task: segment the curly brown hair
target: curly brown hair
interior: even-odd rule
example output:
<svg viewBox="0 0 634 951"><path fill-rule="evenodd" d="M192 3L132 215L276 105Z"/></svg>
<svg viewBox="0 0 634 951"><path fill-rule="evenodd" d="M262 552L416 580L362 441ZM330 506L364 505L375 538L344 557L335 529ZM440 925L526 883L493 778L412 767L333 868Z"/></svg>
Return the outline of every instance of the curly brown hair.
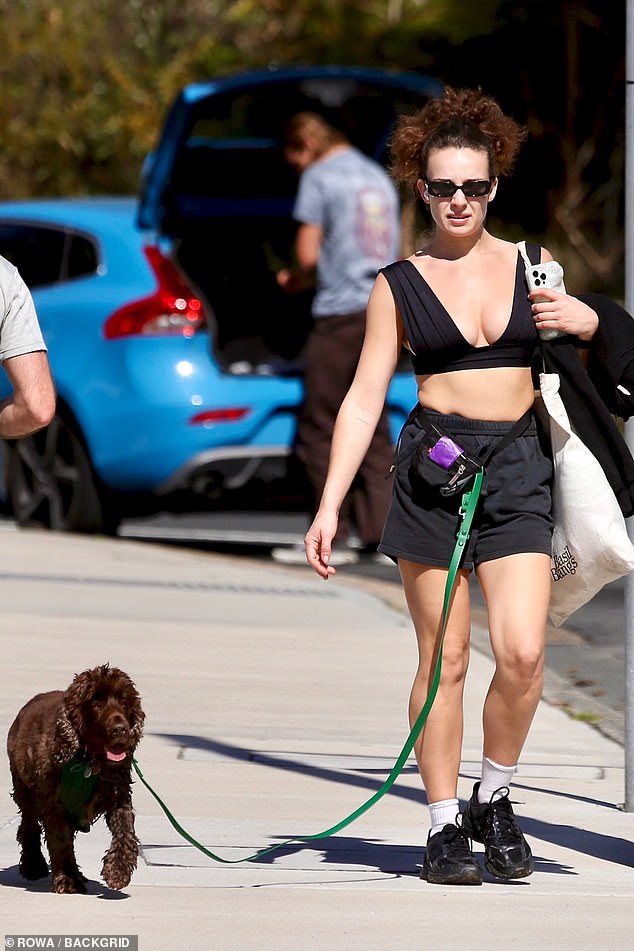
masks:
<svg viewBox="0 0 634 951"><path fill-rule="evenodd" d="M447 88L442 98L432 99L415 115L402 116L397 122L391 141L391 172L396 181L414 186L419 179L425 180L428 157L432 150L447 148L469 148L487 152L491 176L509 175L521 144L526 136L526 130L503 113L496 100L478 90Z"/></svg>

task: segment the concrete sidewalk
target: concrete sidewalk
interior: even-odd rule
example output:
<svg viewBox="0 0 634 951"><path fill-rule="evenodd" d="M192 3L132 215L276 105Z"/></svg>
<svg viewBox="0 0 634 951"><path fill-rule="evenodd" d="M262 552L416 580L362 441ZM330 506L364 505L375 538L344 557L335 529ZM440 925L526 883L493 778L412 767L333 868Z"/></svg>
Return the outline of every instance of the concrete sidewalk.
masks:
<svg viewBox="0 0 634 951"><path fill-rule="evenodd" d="M254 564L233 558L122 541L7 531L0 547L0 592L4 674L0 696L0 724L4 735L20 706L38 691L65 688L77 671L106 662L125 668L139 686L147 716L146 734L136 755L143 773L188 832L223 857L234 860L286 837L321 832L358 807L383 783L407 735L406 700L415 664L415 641L399 596L390 604L371 589L340 574L326 585L310 572ZM183 949L224 951L430 947L457 951L474 944L492 951L551 949L562 951L634 951L634 815L619 811L624 789L623 750L617 743L545 702L541 703L514 787L515 808L536 856L534 876L509 884L486 877L482 888L430 886L417 878L427 832L427 810L414 764L408 764L389 795L337 836L275 853L258 864L215 864L177 835L150 794L137 781L134 798L143 855L131 884L122 894L109 891L98 878L108 838L103 822L77 839L78 860L89 880L88 896L53 896L48 880L26 885L17 872L16 816L5 757L0 772L0 918L5 935L138 935L141 951ZM469 796L481 755L480 710L493 667L477 631L468 683L460 795Z"/></svg>

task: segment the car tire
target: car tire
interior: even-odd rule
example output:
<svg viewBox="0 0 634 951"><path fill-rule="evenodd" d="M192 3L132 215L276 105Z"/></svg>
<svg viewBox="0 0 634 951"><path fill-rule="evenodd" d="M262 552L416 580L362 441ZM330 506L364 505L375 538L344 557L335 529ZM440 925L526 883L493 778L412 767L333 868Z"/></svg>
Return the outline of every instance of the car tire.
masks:
<svg viewBox="0 0 634 951"><path fill-rule="evenodd" d="M114 507L108 504L107 493L99 487L85 444L75 428L58 413L46 428L32 435L16 440L5 440L5 476L7 493L15 521L22 527L38 526L61 532L115 533L120 519Z"/></svg>

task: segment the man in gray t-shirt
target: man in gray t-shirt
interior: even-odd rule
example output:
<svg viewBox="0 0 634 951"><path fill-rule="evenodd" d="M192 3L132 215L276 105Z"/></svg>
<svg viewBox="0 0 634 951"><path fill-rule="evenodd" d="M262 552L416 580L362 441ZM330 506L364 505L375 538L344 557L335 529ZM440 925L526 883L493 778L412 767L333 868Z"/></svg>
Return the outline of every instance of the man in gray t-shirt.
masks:
<svg viewBox="0 0 634 951"><path fill-rule="evenodd" d="M396 190L384 169L356 149L344 146L310 165L302 174L294 210L294 218L301 224L320 228L322 236L316 268L316 292L312 309L315 319L364 310L379 268L395 260L399 250L399 205Z"/></svg>
<svg viewBox="0 0 634 951"><path fill-rule="evenodd" d="M363 343L366 305L379 268L398 257L400 239L398 194L385 169L352 146L345 137L314 113L300 113L288 122L285 155L301 176L293 216L299 224L294 248L298 268L279 271L278 281L289 293L314 285L315 293L312 309L315 325L307 346L304 382L304 399L299 413L295 450L306 477L308 510L314 516L325 482L334 422L341 403L353 379ZM385 410L351 492L348 510L340 513L337 544L330 563L334 565L356 560L356 554L344 546L351 532L349 514L353 514L362 547L371 552L378 546L389 503L391 488L385 477L392 461L393 445ZM292 554L276 548L273 555L279 560L293 560Z"/></svg>
<svg viewBox="0 0 634 951"><path fill-rule="evenodd" d="M55 408L55 394L47 357L47 350L40 329L31 295L16 268L0 255L0 361L12 387L12 394L0 402L0 438L17 438L31 433L46 426L52 418Z"/></svg>

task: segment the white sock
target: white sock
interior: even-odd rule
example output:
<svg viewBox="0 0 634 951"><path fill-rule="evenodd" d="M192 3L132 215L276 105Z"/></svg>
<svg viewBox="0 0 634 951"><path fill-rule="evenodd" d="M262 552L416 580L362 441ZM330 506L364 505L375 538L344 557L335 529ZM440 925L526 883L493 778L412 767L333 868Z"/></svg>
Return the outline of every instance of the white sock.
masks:
<svg viewBox="0 0 634 951"><path fill-rule="evenodd" d="M481 804L497 800L507 793L509 787L513 776L517 768L517 764L510 766L503 766L491 760L487 757L483 755L482 764L482 776L478 791L478 802Z"/></svg>
<svg viewBox="0 0 634 951"><path fill-rule="evenodd" d="M430 832L430 836L435 834L443 829L445 825L450 824L456 825L456 818L459 811L459 803L457 798L435 802L429 804L430 820L431 825Z"/></svg>

